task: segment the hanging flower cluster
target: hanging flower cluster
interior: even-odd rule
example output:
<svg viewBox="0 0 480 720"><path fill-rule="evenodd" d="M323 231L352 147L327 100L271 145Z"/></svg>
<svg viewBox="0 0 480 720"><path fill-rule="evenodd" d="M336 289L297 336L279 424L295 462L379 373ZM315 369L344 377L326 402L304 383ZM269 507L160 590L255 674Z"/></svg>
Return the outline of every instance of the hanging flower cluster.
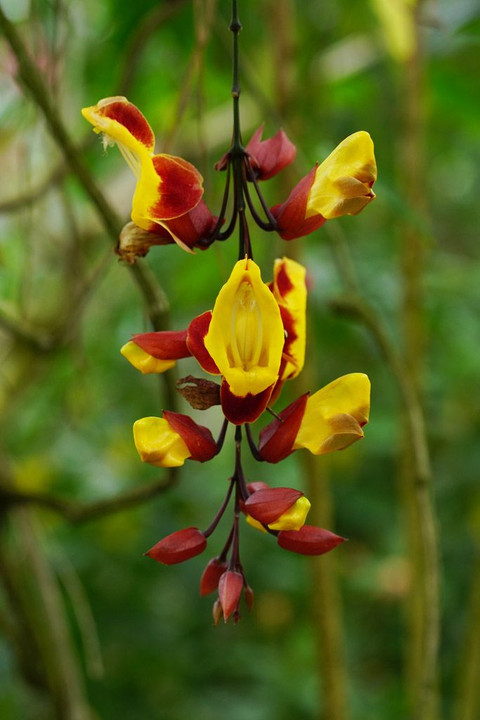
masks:
<svg viewBox="0 0 480 720"><path fill-rule="evenodd" d="M175 243L187 251L207 248L215 241L225 241L239 225L239 259L217 297L213 308L193 318L186 329L136 334L120 351L141 373L163 373L183 358L192 357L210 378L190 376L180 379L178 389L193 408L203 410L220 405L225 421L216 440L209 429L184 414L164 410L161 417L144 417L133 424L134 441L141 460L157 467L179 467L188 461L207 462L221 451L229 423L235 425L235 462L226 495L212 522L204 531L192 526L164 537L146 555L164 564L176 564L202 553L233 497L233 523L221 553L208 562L201 579L200 594L219 593L213 609L214 621L238 619L241 596L249 609L254 601L240 558L239 519L242 513L250 525L275 537L280 548L306 555L319 555L331 550L345 539L327 530L306 524L310 503L301 491L286 487L271 487L264 482L248 482L242 467L241 450L244 437L256 461L276 464L302 448L316 455L343 449L363 437L363 426L369 421L370 385L367 375L355 372L338 378L312 395L306 393L277 413L272 410L285 382L298 376L304 364L306 340L306 298L305 268L287 257L275 261L272 282L265 283L253 258L246 209L261 229L276 232L286 241L311 233L329 219L357 214L375 197L372 188L377 174L371 137L363 130L345 138L324 162L315 166L293 189L285 202L268 208L258 184L272 177L295 159L295 148L282 130L268 140L262 140L263 127L259 128L244 149L237 128L231 148L215 166L226 173L225 191L219 215L215 218L203 201L202 175L188 162L172 155L154 154L154 134L141 112L123 97L107 98L81 112L107 144L116 143L137 178L130 222L123 230L117 251L128 263L146 254L152 245ZM251 425L267 410L274 416L255 439Z"/></svg>

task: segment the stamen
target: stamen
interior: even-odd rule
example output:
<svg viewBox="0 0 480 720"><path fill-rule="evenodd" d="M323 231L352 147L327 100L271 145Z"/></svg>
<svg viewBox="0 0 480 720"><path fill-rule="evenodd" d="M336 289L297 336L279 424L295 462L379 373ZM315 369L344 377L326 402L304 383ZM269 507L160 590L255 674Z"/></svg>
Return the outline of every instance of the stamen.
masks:
<svg viewBox="0 0 480 720"><path fill-rule="evenodd" d="M132 171L138 180L140 178L141 170L141 165L140 161L135 153L128 147L121 143L117 142L118 147L121 153Z"/></svg>

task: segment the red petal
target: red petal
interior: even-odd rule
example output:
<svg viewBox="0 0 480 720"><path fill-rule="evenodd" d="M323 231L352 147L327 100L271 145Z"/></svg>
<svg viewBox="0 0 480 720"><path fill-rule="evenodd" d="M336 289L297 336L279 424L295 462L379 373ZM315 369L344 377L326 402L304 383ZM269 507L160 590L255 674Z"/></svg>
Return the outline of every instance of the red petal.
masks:
<svg viewBox="0 0 480 720"><path fill-rule="evenodd" d="M272 177L285 167L293 162L296 153L296 149L283 130L279 130L274 137L261 141L263 130L263 124L255 133L247 145L246 150L252 157L252 164L257 176L261 180L266 180Z"/></svg>
<svg viewBox="0 0 480 720"><path fill-rule="evenodd" d="M250 494L252 494L260 490L269 489L269 485L266 483L262 481L256 481L247 484L247 488Z"/></svg>
<svg viewBox="0 0 480 720"><path fill-rule="evenodd" d="M212 592L217 589L220 578L224 573L228 566L226 561L220 561L218 557L209 561L202 575L200 582L200 595L204 596Z"/></svg>
<svg viewBox="0 0 480 720"><path fill-rule="evenodd" d="M161 180L160 191L160 197L150 209L151 216L160 220L170 220L183 215L194 208L200 201L203 194L202 177L193 165L180 158L167 155L157 155L152 158L154 167Z"/></svg>
<svg viewBox="0 0 480 720"><path fill-rule="evenodd" d="M282 204L271 208L270 210L277 222L279 235L285 240L291 240L309 234L323 225L325 221L324 217L320 215L316 215L309 218L305 218L308 195L315 178L317 166L315 166L294 188L286 201Z"/></svg>
<svg viewBox="0 0 480 720"><path fill-rule="evenodd" d="M191 354L186 344L187 330L181 331L170 331L150 332L141 334L137 334L132 337L133 342L146 352L152 356L159 359L171 360L189 357Z"/></svg>
<svg viewBox="0 0 480 720"><path fill-rule="evenodd" d="M219 598L222 607L225 623L236 609L237 610L244 583L243 575L235 571L226 570L220 578L218 586Z"/></svg>
<svg viewBox="0 0 480 720"><path fill-rule="evenodd" d="M271 463L276 463L284 459L291 454L294 442L299 430L304 413L309 393L306 393L288 406L279 415L280 420L276 418L261 431L259 441L259 451L263 459Z"/></svg>
<svg viewBox="0 0 480 720"><path fill-rule="evenodd" d="M220 393L222 409L226 418L231 422L237 425L254 422L264 411L269 401L274 386L272 385L262 392L255 395L249 393L244 397L237 396L232 393L227 382L223 380Z"/></svg>
<svg viewBox="0 0 480 720"><path fill-rule="evenodd" d="M96 108L96 112L106 117L113 119L126 128L134 137L151 151L153 150L155 142L154 134L146 119L137 107L128 101L117 101Z"/></svg>
<svg viewBox="0 0 480 720"><path fill-rule="evenodd" d="M164 538L149 550L146 555L157 561L167 565L179 563L191 558L201 553L206 548L207 542L205 537L201 531L194 527L190 527L176 532Z"/></svg>
<svg viewBox="0 0 480 720"><path fill-rule="evenodd" d="M259 490L250 496L245 502L245 511L260 523L267 525L274 522L296 502L299 498L303 496L302 492L292 488L283 487L279 488L271 488Z"/></svg>
<svg viewBox="0 0 480 720"><path fill-rule="evenodd" d="M202 199L195 208L187 213L172 220L167 221L166 225L168 229L186 245L191 248L196 247L202 249L206 249L212 242L209 238L216 226L218 218L214 217Z"/></svg>
<svg viewBox="0 0 480 720"><path fill-rule="evenodd" d="M213 374L220 374L219 369L205 347L204 339L208 331L212 315L212 311L208 311L193 319L190 324L187 331L187 345L191 353L203 369L207 372Z"/></svg>
<svg viewBox="0 0 480 720"><path fill-rule="evenodd" d="M171 426L182 438L191 454L191 459L201 462L207 461L216 455L218 451L216 443L209 429L194 422L190 417L186 415L164 410L163 416Z"/></svg>
<svg viewBox="0 0 480 720"><path fill-rule="evenodd" d="M347 540L325 529L313 526L305 525L299 531L279 531L277 541L280 546L285 549L297 553L307 555L320 555L332 550L338 545Z"/></svg>

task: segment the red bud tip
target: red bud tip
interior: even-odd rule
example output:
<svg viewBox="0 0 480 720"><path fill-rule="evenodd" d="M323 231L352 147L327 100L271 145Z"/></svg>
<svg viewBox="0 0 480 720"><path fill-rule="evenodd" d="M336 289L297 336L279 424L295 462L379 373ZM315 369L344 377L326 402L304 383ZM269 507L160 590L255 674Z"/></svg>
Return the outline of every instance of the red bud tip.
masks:
<svg viewBox="0 0 480 720"><path fill-rule="evenodd" d="M303 496L303 492L290 488L270 488L259 490L251 495L245 502L245 511L260 523L267 525L274 522L293 505L299 498Z"/></svg>
<svg viewBox="0 0 480 720"><path fill-rule="evenodd" d="M201 531L194 527L190 527L176 532L164 538L144 554L157 561L167 565L179 563L189 559L203 552L207 544L206 538Z"/></svg>
<svg viewBox="0 0 480 720"><path fill-rule="evenodd" d="M221 560L217 557L210 560L205 569L201 577L200 584L200 595L203 596L207 595L217 589L220 578L226 570L228 566L226 562Z"/></svg>
<svg viewBox="0 0 480 720"><path fill-rule="evenodd" d="M235 571L226 570L220 578L218 586L219 598L223 612L224 619L225 623L235 611L237 611L244 583L243 575Z"/></svg>
<svg viewBox="0 0 480 720"><path fill-rule="evenodd" d="M286 550L305 555L320 555L328 552L332 550L338 545L344 542L347 539L337 535L325 529L313 526L305 525L298 531L279 531L277 539L278 545Z"/></svg>

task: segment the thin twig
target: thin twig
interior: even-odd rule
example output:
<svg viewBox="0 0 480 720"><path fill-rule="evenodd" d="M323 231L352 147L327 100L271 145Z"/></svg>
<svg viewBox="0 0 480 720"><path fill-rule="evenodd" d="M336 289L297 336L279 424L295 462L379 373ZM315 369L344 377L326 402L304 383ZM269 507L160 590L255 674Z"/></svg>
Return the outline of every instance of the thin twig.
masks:
<svg viewBox="0 0 480 720"><path fill-rule="evenodd" d="M77 503L66 499L44 493L26 492L3 485L0 488L0 501L3 506L22 505L33 505L51 510L60 515L73 524L77 524L100 518L146 502L171 487L176 482L176 472L170 471L165 477L149 484L117 496L86 504Z"/></svg>

